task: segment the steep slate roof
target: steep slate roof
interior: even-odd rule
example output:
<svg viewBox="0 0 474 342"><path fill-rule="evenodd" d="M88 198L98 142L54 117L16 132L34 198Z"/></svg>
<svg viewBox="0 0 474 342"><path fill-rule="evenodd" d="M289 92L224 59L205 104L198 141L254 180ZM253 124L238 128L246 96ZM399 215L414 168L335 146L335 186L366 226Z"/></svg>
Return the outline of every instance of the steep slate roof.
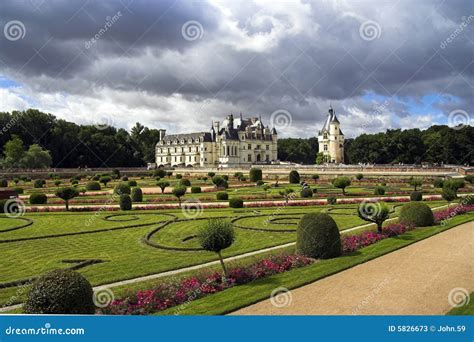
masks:
<svg viewBox="0 0 474 342"><path fill-rule="evenodd" d="M208 142L212 141L211 133L209 132L195 132L197 133L177 134L164 135L166 136L162 140L166 142L168 141L172 141L176 140L180 141L184 139L184 140L195 139L193 140L204 138L204 142Z"/></svg>
<svg viewBox="0 0 474 342"><path fill-rule="evenodd" d="M329 132L329 127L331 123L340 123L339 120L338 120L334 110L333 110L331 106L328 113L328 116L322 128L319 132L320 133L326 130L327 131ZM339 134L343 135L342 131L339 127Z"/></svg>

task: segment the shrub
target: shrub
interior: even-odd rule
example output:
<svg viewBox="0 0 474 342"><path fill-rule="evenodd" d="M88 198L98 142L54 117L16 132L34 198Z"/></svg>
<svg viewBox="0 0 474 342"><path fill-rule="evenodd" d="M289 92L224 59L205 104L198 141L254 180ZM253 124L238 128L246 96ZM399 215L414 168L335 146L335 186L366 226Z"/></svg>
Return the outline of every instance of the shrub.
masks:
<svg viewBox="0 0 474 342"><path fill-rule="evenodd" d="M166 175L166 171L165 171L162 169L158 169L153 172L153 176L156 177L164 178Z"/></svg>
<svg viewBox="0 0 474 342"><path fill-rule="evenodd" d="M327 200L327 204L334 205L337 203L337 198L334 196L328 196Z"/></svg>
<svg viewBox="0 0 474 342"><path fill-rule="evenodd" d="M46 204L47 202L47 198L46 194L38 193L32 193L29 198L29 203L32 204Z"/></svg>
<svg viewBox="0 0 474 342"><path fill-rule="evenodd" d="M136 187L137 185L137 181L135 180L130 180L129 182L128 180L128 185L131 187Z"/></svg>
<svg viewBox="0 0 474 342"><path fill-rule="evenodd" d="M17 195L23 194L24 193L24 189L20 187L16 187L12 189L17 193Z"/></svg>
<svg viewBox="0 0 474 342"><path fill-rule="evenodd" d="M113 169L111 173L112 173L112 175L115 179L119 179L121 175L120 171L117 169Z"/></svg>
<svg viewBox="0 0 474 342"><path fill-rule="evenodd" d="M101 178L100 176L99 182L105 185L103 186L106 187L107 187L107 184L112 180L111 177L107 176L102 176Z"/></svg>
<svg viewBox="0 0 474 342"><path fill-rule="evenodd" d="M229 179L229 176L227 175L223 175L222 178L226 181L230 180Z"/></svg>
<svg viewBox="0 0 474 342"><path fill-rule="evenodd" d="M314 174L310 177L314 180L315 184L319 178L320 178L318 174Z"/></svg>
<svg viewBox="0 0 474 342"><path fill-rule="evenodd" d="M423 192L417 191L413 191L410 195L410 200L413 201L422 201L423 196L422 193Z"/></svg>
<svg viewBox="0 0 474 342"><path fill-rule="evenodd" d="M25 313L32 314L93 314L95 311L95 306L93 300L93 292L91 284L80 274L68 269L59 269L47 273L36 280L33 284L29 292L24 308Z"/></svg>
<svg viewBox="0 0 474 342"><path fill-rule="evenodd" d="M380 186L378 188L377 186L374 190L374 195L384 195L385 193L385 188Z"/></svg>
<svg viewBox="0 0 474 342"><path fill-rule="evenodd" d="M356 176L356 179L360 181L362 178L363 180L363 174L362 173L358 173Z"/></svg>
<svg viewBox="0 0 474 342"><path fill-rule="evenodd" d="M94 182L88 182L86 185L86 189L89 191L97 191L101 190L101 186L100 185L97 181L92 181Z"/></svg>
<svg viewBox="0 0 474 342"><path fill-rule="evenodd" d="M312 213L310 214L305 214L299 222L297 230L296 249L297 253L308 257L325 259L340 256L342 251L341 240L339 230L337 224L328 214L320 213Z"/></svg>
<svg viewBox="0 0 474 342"><path fill-rule="evenodd" d="M441 178L436 178L433 182L434 187L438 188L442 188L444 184L444 180Z"/></svg>
<svg viewBox="0 0 474 342"><path fill-rule="evenodd" d="M122 181L127 182L129 180L127 176L123 176L122 179Z"/></svg>
<svg viewBox="0 0 474 342"><path fill-rule="evenodd" d="M426 204L419 202L411 202L404 205L401 209L399 216L399 222L405 224L413 225L419 227L432 226L434 223L434 216L432 211Z"/></svg>
<svg viewBox="0 0 474 342"><path fill-rule="evenodd" d="M201 187L197 186L193 186L192 188L191 186L191 193L200 193L202 192Z"/></svg>
<svg viewBox="0 0 474 342"><path fill-rule="evenodd" d="M243 178L244 176L242 172L236 172L235 174L234 172L234 177L239 180L241 180L242 176Z"/></svg>
<svg viewBox="0 0 474 342"><path fill-rule="evenodd" d="M90 179L94 181L99 181L100 179L100 175L95 175Z"/></svg>
<svg viewBox="0 0 474 342"><path fill-rule="evenodd" d="M114 193L120 195L124 194L128 194L128 196L131 192L131 189L129 185L130 184L124 183L123 182L118 184L114 187Z"/></svg>
<svg viewBox="0 0 474 342"><path fill-rule="evenodd" d="M240 198L233 198L229 199L229 207L234 208L243 208L244 204L243 200Z"/></svg>
<svg viewBox="0 0 474 342"><path fill-rule="evenodd" d="M44 180L38 179L34 181L34 188L43 188L44 182Z"/></svg>
<svg viewBox="0 0 474 342"><path fill-rule="evenodd" d="M260 180L262 180L262 170L258 168L251 168L249 172L249 178L251 182L256 182Z"/></svg>
<svg viewBox="0 0 474 342"><path fill-rule="evenodd" d="M258 180L256 183L257 186L263 186L261 185L265 184L263 180Z"/></svg>
<svg viewBox="0 0 474 342"><path fill-rule="evenodd" d="M72 179L71 182L72 185L77 185L79 183L78 180L74 179Z"/></svg>
<svg viewBox="0 0 474 342"><path fill-rule="evenodd" d="M0 182L0 187L8 187L8 181L5 179L1 179Z"/></svg>
<svg viewBox="0 0 474 342"><path fill-rule="evenodd" d="M167 177L171 177L173 174L173 172L171 171L167 171L166 174Z"/></svg>
<svg viewBox="0 0 474 342"><path fill-rule="evenodd" d="M423 182L423 180L419 178L411 177L410 177L408 181L408 183L409 185L414 187L414 191L417 191L417 187L420 186L422 186Z"/></svg>
<svg viewBox="0 0 474 342"><path fill-rule="evenodd" d="M472 173L471 175L467 175L465 176L465 180L471 184L473 184L474 182L474 176Z"/></svg>
<svg viewBox="0 0 474 342"><path fill-rule="evenodd" d="M60 180L56 180L55 182L54 180L54 185L58 187L59 187L59 186L62 182Z"/></svg>
<svg viewBox="0 0 474 342"><path fill-rule="evenodd" d="M337 177L339 178L335 178L332 183L337 188L343 189L342 190L343 195L345 195L345 188L351 184L351 182L349 178L347 177Z"/></svg>
<svg viewBox="0 0 474 342"><path fill-rule="evenodd" d="M458 190L459 189L464 187L465 185L464 180L460 179L451 179L447 181L445 181L444 186L444 187L449 188L457 192Z"/></svg>
<svg viewBox="0 0 474 342"><path fill-rule="evenodd" d="M456 191L448 187L443 187L442 193L441 194L442 198L446 200L448 203L456 199L457 197L457 195Z"/></svg>
<svg viewBox="0 0 474 342"><path fill-rule="evenodd" d="M158 187L160 188L162 193L164 193L164 191L166 188L166 187L170 186L170 183L166 181L161 181L157 183Z"/></svg>
<svg viewBox="0 0 474 342"><path fill-rule="evenodd" d="M228 200L228 193L226 192L218 192L216 195L216 199L219 200Z"/></svg>
<svg viewBox="0 0 474 342"><path fill-rule="evenodd" d="M300 176L298 172L299 171L293 170L289 173L289 183L294 184L299 184L300 182Z"/></svg>
<svg viewBox="0 0 474 342"><path fill-rule="evenodd" d="M123 210L131 210L132 208L132 200L129 194L121 194L119 200L120 209Z"/></svg>
<svg viewBox="0 0 474 342"><path fill-rule="evenodd" d="M227 220L219 219L212 219L208 221L207 225L200 228L198 233L198 237L201 247L207 251L211 251L217 253L226 278L227 278L227 272L222 256L221 251L231 246L235 239L235 235L233 227L231 222Z"/></svg>
<svg viewBox="0 0 474 342"><path fill-rule="evenodd" d="M216 187L221 188L226 188L228 187L228 183L220 176L214 176L212 179L212 181L215 185Z"/></svg>
<svg viewBox="0 0 474 342"><path fill-rule="evenodd" d="M313 188L312 190L313 194L318 193L318 189L317 188Z"/></svg>
<svg viewBox="0 0 474 342"><path fill-rule="evenodd" d="M135 187L131 189L131 198L132 202L142 202L143 200L143 194L141 188L137 187Z"/></svg>
<svg viewBox="0 0 474 342"><path fill-rule="evenodd" d="M184 179L181 179L179 183L180 183L180 185L189 187L190 185L191 187L191 183L189 179L182 178Z"/></svg>
<svg viewBox="0 0 474 342"><path fill-rule="evenodd" d="M70 210L69 209L69 200L73 198L78 196L79 194L77 190L73 188L67 187L66 188L62 188L57 190L55 194L58 197L64 200L65 202L66 211Z"/></svg>
<svg viewBox="0 0 474 342"><path fill-rule="evenodd" d="M183 176L180 174L176 174L175 178L178 179L182 179Z"/></svg>
<svg viewBox="0 0 474 342"><path fill-rule="evenodd" d="M311 188L305 188L301 190L300 195L303 198L308 198L313 196L313 190L312 192Z"/></svg>
<svg viewBox="0 0 474 342"><path fill-rule="evenodd" d="M216 175L215 174L214 172L208 172L207 176L208 175L211 179L212 178Z"/></svg>

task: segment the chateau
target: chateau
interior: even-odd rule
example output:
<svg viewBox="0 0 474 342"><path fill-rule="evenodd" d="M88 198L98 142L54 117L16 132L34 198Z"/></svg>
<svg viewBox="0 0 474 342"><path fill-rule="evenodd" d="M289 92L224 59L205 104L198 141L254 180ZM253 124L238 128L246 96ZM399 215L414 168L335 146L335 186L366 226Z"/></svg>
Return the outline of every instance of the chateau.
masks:
<svg viewBox="0 0 474 342"><path fill-rule="evenodd" d="M318 134L319 152L323 153L325 162L334 163L344 163L344 136L340 128L340 123L337 118L335 112L330 106L328 116L323 127Z"/></svg>
<svg viewBox="0 0 474 342"><path fill-rule="evenodd" d="M217 121L213 123L209 132L202 132L183 134L166 135L166 130L161 129L155 151L156 161L156 166L216 167L247 166L254 164L267 164L277 161L277 133L275 129L263 125L261 118L252 118L242 119L242 113L238 119L231 114L221 124Z"/></svg>

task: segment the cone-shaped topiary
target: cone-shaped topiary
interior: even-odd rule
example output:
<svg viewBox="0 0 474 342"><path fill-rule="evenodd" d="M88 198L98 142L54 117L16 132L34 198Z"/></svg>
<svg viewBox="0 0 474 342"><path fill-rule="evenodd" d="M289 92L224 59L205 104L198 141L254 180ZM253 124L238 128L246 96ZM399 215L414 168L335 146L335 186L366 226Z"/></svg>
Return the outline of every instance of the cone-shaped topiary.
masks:
<svg viewBox="0 0 474 342"><path fill-rule="evenodd" d="M251 182L258 182L256 181L262 180L262 170L258 168L251 168L249 172L249 178ZM240 176L239 178L241 178Z"/></svg>
<svg viewBox="0 0 474 342"><path fill-rule="evenodd" d="M143 194L141 188L137 187L135 187L131 189L131 198L133 202L142 202L143 200Z"/></svg>
<svg viewBox="0 0 474 342"><path fill-rule="evenodd" d="M421 227L430 226L434 225L434 216L432 211L426 204L419 202L411 202L404 205L401 209L399 216L399 222L406 224L412 224L417 227Z"/></svg>
<svg viewBox="0 0 474 342"><path fill-rule="evenodd" d="M297 170L292 170L289 174L289 183L295 184L299 184L300 182L300 175Z"/></svg>
<svg viewBox="0 0 474 342"><path fill-rule="evenodd" d="M303 216L298 224L296 246L297 253L303 255L314 258L319 258L323 259L336 257L341 255L342 251L340 235L338 227L335 221L328 214L320 213L311 213Z"/></svg>
<svg viewBox="0 0 474 342"><path fill-rule="evenodd" d="M132 208L132 201L130 195L126 194L122 194L121 196L120 194L120 201L119 199L120 209L123 210L131 210Z"/></svg>
<svg viewBox="0 0 474 342"><path fill-rule="evenodd" d="M418 191L413 191L410 195L410 200L413 201L422 201L423 197L422 192Z"/></svg>
<svg viewBox="0 0 474 342"><path fill-rule="evenodd" d="M80 274L71 270L65 269L58 269L45 274L36 280L31 288L26 302L24 308L25 312L31 314L93 314L95 310L95 306L93 300L93 291L90 283Z"/></svg>

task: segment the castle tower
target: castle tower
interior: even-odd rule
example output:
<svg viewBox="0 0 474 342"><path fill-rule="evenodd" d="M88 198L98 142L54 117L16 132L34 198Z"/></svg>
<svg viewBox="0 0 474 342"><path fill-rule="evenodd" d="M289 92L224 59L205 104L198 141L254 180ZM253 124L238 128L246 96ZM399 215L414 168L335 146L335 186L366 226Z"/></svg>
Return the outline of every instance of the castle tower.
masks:
<svg viewBox="0 0 474 342"><path fill-rule="evenodd" d="M344 163L344 136L340 128L340 123L331 105L328 112L328 116L324 124L323 128L319 131L318 135L319 151L323 153L325 162L334 163Z"/></svg>

